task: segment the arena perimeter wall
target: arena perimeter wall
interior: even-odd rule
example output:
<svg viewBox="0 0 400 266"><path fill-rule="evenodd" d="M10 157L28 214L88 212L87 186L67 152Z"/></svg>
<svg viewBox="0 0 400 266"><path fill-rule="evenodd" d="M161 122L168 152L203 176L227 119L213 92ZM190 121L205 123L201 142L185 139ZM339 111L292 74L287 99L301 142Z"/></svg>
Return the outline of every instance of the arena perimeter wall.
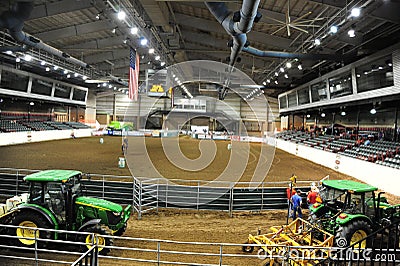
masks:
<svg viewBox="0 0 400 266"><path fill-rule="evenodd" d="M400 170L353 158L342 155L321 150L284 140L280 139L275 139L277 148L300 157L335 170L341 173L349 175L371 185L375 186L384 191L400 197Z"/></svg>

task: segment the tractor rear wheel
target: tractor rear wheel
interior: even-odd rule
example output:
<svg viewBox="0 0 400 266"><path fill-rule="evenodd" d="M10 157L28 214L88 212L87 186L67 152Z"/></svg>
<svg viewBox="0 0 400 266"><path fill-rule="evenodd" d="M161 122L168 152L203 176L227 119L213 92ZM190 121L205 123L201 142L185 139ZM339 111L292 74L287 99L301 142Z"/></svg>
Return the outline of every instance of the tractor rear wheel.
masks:
<svg viewBox="0 0 400 266"><path fill-rule="evenodd" d="M352 245L360 241L364 238L368 236L372 232L370 226L366 221L360 220L355 220L343 225L339 228L335 238L335 242L336 246L340 247L344 247ZM363 249L371 246L372 242L371 239L367 239L359 243L354 246L354 249L359 249L359 248Z"/></svg>
<svg viewBox="0 0 400 266"><path fill-rule="evenodd" d="M52 238L52 233L48 231L42 230L35 230L38 228L42 228L53 229L47 220L41 214L33 212L21 212L16 214L11 221L11 224L15 226L28 227L33 229L19 228L10 228L10 234L17 237L12 239L12 243L17 246L24 247L34 247L36 241L38 241L37 246L40 248L46 247L48 242L42 240ZM35 240L35 238L41 240Z"/></svg>
<svg viewBox="0 0 400 266"><path fill-rule="evenodd" d="M90 227L85 230L88 234L84 234L82 235L82 239L85 244L83 251L87 251L89 249L94 245L92 244L97 244L98 246L98 253L102 255L106 255L110 252L110 248L109 247L113 245L113 239L109 237L105 237L106 235L110 235L106 232L106 230L102 228L98 225L95 226L91 227Z"/></svg>

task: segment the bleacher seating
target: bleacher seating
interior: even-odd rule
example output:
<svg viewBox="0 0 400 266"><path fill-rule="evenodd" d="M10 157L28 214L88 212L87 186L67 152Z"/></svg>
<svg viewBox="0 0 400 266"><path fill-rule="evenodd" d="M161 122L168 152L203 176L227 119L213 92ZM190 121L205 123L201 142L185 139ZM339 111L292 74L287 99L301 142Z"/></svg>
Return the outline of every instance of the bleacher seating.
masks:
<svg viewBox="0 0 400 266"><path fill-rule="evenodd" d="M65 124L71 127L71 128L78 129L85 129L90 128L90 127L82 123L78 122L64 122L64 124Z"/></svg>
<svg viewBox="0 0 400 266"><path fill-rule="evenodd" d="M0 119L0 132L11 132L34 131L57 130L87 129L91 127L79 122L66 122L44 121L36 121L14 120L10 120Z"/></svg>
<svg viewBox="0 0 400 266"><path fill-rule="evenodd" d="M44 122L40 121L31 121L27 122L18 122L21 124L25 126L30 128L35 131L53 130L57 129L56 128L49 125Z"/></svg>
<svg viewBox="0 0 400 266"><path fill-rule="evenodd" d="M0 131L3 132L15 132L28 131L32 130L32 129L15 121L5 120L0 120Z"/></svg>
<svg viewBox="0 0 400 266"><path fill-rule="evenodd" d="M63 130L68 130L73 129L73 128L66 124L65 124L62 122L46 121L48 122L43 122L50 126L56 128L54 129Z"/></svg>
<svg viewBox="0 0 400 266"><path fill-rule="evenodd" d="M318 136L314 136L310 133L293 131L287 131L276 134L277 138L305 145L318 149L336 153L346 156L372 162L376 162L378 164L395 168L400 170L400 143L382 140L377 140L372 142L367 145L361 144L362 145L357 145L356 141L351 139L347 139L343 137L327 135Z"/></svg>

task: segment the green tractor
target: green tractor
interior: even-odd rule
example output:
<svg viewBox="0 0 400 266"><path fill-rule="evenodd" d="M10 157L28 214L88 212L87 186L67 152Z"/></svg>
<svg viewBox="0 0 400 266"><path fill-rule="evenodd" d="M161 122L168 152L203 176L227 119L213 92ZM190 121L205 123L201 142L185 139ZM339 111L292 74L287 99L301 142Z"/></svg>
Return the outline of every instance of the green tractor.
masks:
<svg viewBox="0 0 400 266"><path fill-rule="evenodd" d="M86 232L90 234L78 234L58 233L50 231L39 231L23 229L23 228L10 229L10 234L19 237L12 240L14 245L25 247L34 247L36 240L31 238L50 239L63 239L71 241L77 241L86 243L86 247L90 248L94 241L97 241L99 253L105 255L111 250L105 246L112 246L112 239L99 236L113 234L111 235L121 236L125 232L131 211L131 204L124 209L121 205L106 200L88 197L83 196L81 180L81 172L70 170L47 170L25 176L23 180L29 182L30 186L29 192L25 200L21 200L14 208L10 208L9 212L4 214L0 222L17 226L36 228L42 228L71 231L77 231ZM38 247L45 247L47 243L44 241L38 241Z"/></svg>
<svg viewBox="0 0 400 266"><path fill-rule="evenodd" d="M377 192L377 188L369 185L349 180L323 180L320 192L323 203L315 203L310 209L310 215L309 219L311 223L315 224L322 229L334 235L335 235L335 246L342 247L348 246L360 241L365 238L371 233L392 223L400 220L400 205L390 205L382 195L384 192ZM357 248L363 248L372 246L371 239L367 239L354 246Z"/></svg>

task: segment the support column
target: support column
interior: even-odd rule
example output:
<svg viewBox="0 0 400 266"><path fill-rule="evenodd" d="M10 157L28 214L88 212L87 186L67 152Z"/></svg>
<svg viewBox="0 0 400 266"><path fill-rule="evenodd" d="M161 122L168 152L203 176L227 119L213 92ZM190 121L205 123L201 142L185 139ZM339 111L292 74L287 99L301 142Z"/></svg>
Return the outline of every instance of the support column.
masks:
<svg viewBox="0 0 400 266"><path fill-rule="evenodd" d="M116 121L116 94L114 94L113 97L113 119L111 120Z"/></svg>
<svg viewBox="0 0 400 266"><path fill-rule="evenodd" d="M398 119L398 107L395 107L395 117L394 128L393 141L396 141L397 143L398 139L398 121L397 123Z"/></svg>

